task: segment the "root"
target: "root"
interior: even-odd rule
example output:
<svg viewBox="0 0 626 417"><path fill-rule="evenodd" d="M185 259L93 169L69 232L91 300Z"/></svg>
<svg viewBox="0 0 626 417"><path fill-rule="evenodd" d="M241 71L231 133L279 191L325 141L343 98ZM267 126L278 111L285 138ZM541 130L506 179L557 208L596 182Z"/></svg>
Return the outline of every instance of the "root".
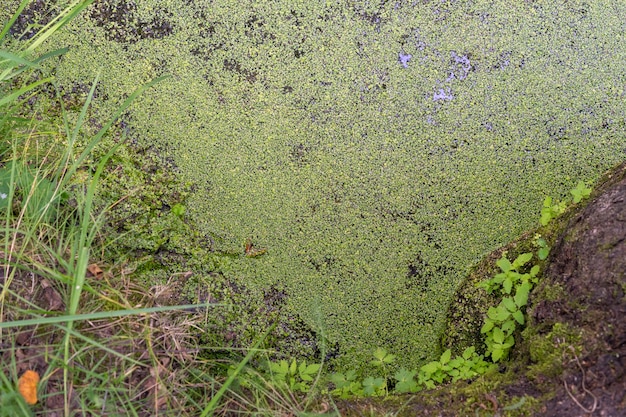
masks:
<svg viewBox="0 0 626 417"><path fill-rule="evenodd" d="M581 383L583 391L588 394L593 398L593 403L592 408L588 409L582 405L570 391L564 378L562 379L566 392L579 408L581 408L585 413L592 414L596 410L598 403L597 397L590 391L586 388L585 381L586 377L585 372L573 347L569 345L569 349L571 350L575 360L582 374Z"/></svg>

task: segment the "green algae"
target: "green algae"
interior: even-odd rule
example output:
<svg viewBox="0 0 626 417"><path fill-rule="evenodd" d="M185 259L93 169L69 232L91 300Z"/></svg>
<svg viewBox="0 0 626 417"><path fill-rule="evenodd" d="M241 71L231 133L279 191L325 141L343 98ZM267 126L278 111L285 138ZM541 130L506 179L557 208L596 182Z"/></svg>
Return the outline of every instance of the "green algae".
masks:
<svg viewBox="0 0 626 417"><path fill-rule="evenodd" d="M624 6L614 2L523 3L514 5L504 1L455 4L398 2L377 7L351 2L261 2L156 0L136 2L104 1L100 4L124 6L124 17L107 12L106 6L94 5L54 41L71 49L55 71L60 85L90 81L98 70L103 72L94 117L105 115L139 84L167 72L174 76L140 98L127 118L134 139L173 157L183 182L193 182L195 191L187 202L187 213L223 252L241 252L246 238L269 251L260 258L232 257L222 272L258 297L272 285L284 289L288 311L341 347L340 365L358 367L368 359L372 349L380 346L400 356L400 367L435 358L449 302L468 269L479 257L535 224L543 195L564 196L577 179L592 180L624 157L623 63L626 52L623 40ZM412 55L406 69L397 61L400 53Z"/></svg>

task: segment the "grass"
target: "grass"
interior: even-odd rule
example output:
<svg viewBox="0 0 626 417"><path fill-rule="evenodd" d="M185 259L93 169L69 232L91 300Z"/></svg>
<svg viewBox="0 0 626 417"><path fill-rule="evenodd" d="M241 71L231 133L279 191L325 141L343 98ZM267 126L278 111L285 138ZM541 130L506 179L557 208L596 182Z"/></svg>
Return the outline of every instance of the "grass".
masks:
<svg viewBox="0 0 626 417"><path fill-rule="evenodd" d="M0 168L0 343L2 350L0 365L6 372L0 373L0 416L63 415L107 415L111 416L178 415L207 416L254 412L258 415L298 414L304 405L300 397L260 379L243 391L236 386L238 375L258 352L264 336L239 360L233 352L219 362L210 351L227 349L201 347L194 333L201 331L205 314L219 304L159 305L157 292L136 283L124 263L102 257L103 246L124 238L120 236L99 236L108 211L96 208L95 200L99 182L106 173L106 166L124 137L95 162L91 160L94 149L99 148L114 124L138 96L166 77L161 77L136 88L95 134L88 135L87 119L99 79L94 80L82 107L67 110L57 89L58 114L29 114L28 100L37 99L42 87L54 85L52 77L43 77L38 64L44 60L64 54L62 48L36 57L37 51L48 38L91 3L87 1L74 1L29 39L20 41L8 38L9 29L29 2L24 0L0 33L0 133L2 141ZM29 369L40 375L37 403L29 405L17 389L17 381Z"/></svg>
<svg viewBox="0 0 626 417"><path fill-rule="evenodd" d="M201 305L155 307L145 288L136 288L118 267L113 265L99 276L88 276L89 265L98 265L98 260L93 258L94 240L106 213L95 213L93 204L96 187L114 147L93 167L86 166L88 157L116 120L142 92L161 81L157 79L139 88L126 100L97 133L85 141L82 128L97 85L96 79L83 106L72 126L61 99L63 125L57 131L44 129L46 114L23 118L26 100L36 95L40 86L50 82L51 78L32 79L40 61L61 54L61 50L32 59L35 52L42 43L91 2L72 3L33 37L14 51L1 50L0 55L0 129L6 149L2 149L2 236L0 292L0 340L4 349L0 361L8 374L3 373L0 382L0 414L9 416L44 415L55 412L68 416L79 410L85 415L166 415L165 409L188 409L188 394L183 394L187 387L180 380L200 350L192 341L192 329L202 317L184 311ZM17 378L28 368L40 373L39 403L31 408L15 390ZM0 40L5 38L11 25L27 4L25 0L0 34ZM85 183L78 181L76 173L86 169L90 172Z"/></svg>

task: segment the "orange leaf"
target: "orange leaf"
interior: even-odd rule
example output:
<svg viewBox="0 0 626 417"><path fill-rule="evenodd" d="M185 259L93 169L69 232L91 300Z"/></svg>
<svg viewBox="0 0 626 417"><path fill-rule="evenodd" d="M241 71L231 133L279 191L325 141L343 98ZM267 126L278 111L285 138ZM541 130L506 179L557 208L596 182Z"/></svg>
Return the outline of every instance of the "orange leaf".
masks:
<svg viewBox="0 0 626 417"><path fill-rule="evenodd" d="M30 370L26 370L18 380L18 390L25 400L29 405L33 405L37 403L37 386L39 382L40 378L37 372Z"/></svg>

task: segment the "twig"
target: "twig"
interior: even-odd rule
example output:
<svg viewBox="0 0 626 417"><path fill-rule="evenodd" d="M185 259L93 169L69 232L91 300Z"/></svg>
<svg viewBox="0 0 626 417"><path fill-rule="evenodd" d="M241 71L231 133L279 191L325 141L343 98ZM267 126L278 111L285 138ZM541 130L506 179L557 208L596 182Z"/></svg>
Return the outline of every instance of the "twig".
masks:
<svg viewBox="0 0 626 417"><path fill-rule="evenodd" d="M581 383L583 391L591 396L594 400L591 409L588 409L581 404L574 396L569 389L566 382L564 378L562 378L566 392L570 397L585 413L592 414L596 410L598 403L597 397L590 391L586 388L585 381L585 372L579 360L573 347L570 344L569 348L572 352L575 360L578 366L581 371L582 377Z"/></svg>

